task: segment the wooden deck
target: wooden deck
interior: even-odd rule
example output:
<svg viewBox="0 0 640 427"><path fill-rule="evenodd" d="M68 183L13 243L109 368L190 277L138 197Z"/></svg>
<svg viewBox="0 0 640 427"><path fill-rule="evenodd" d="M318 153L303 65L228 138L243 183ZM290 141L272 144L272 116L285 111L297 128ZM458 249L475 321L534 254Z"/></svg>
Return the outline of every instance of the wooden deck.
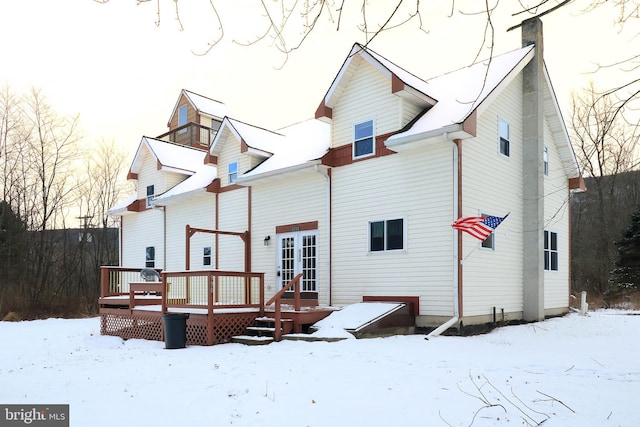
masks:
<svg viewBox="0 0 640 427"><path fill-rule="evenodd" d="M246 273L211 270L204 271L160 272L161 282L140 282L140 269L116 267L102 267L101 296L99 300L99 312L101 319L101 334L116 336L126 339L164 340L164 329L162 316L167 313L189 313L186 323L186 345L211 345L230 342L232 337L244 334L257 318L274 317L274 323L282 325L286 318L293 322L293 330L299 332L307 325L315 323L331 313L332 309L319 307L312 301L303 306L300 301L299 280L294 279L285 289L293 288L293 301L283 300L282 294L278 294L264 306L264 273ZM284 328L275 328L274 339L279 340Z"/></svg>

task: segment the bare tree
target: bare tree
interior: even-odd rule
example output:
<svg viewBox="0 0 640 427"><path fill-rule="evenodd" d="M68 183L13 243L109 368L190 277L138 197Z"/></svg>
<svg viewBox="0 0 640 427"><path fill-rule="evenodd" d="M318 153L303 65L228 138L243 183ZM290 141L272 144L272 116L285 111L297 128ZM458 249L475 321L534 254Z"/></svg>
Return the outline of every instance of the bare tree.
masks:
<svg viewBox="0 0 640 427"><path fill-rule="evenodd" d="M640 202L635 197L631 197L636 191L632 188L636 174L629 175L637 165L638 134L637 128L628 126L613 94L604 97L592 83L581 95L574 94L572 104L573 111L570 124L574 148L583 173L589 178L588 182L589 192L575 196L572 233L574 250L574 290L587 289L601 295L608 290L608 275L616 255L616 249L613 243L627 226L628 212L635 210L634 205Z"/></svg>
<svg viewBox="0 0 640 427"><path fill-rule="evenodd" d="M91 150L86 153L85 170L78 185L78 193L80 209L80 219L82 228L77 247L79 253L76 259L78 261L77 282L73 289L80 290L88 310L95 306L99 296L100 270L101 265L117 265L119 253L116 224L111 217L107 215L107 211L122 199L125 192L132 193L131 185L122 179L122 175L125 170L126 153L122 148L116 145L114 141L101 140L93 145Z"/></svg>

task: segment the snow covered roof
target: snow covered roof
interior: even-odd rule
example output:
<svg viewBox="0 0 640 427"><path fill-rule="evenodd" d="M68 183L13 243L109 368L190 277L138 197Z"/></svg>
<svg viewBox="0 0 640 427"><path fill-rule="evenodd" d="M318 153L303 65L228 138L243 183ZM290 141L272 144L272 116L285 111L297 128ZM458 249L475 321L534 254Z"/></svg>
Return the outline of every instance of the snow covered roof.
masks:
<svg viewBox="0 0 640 427"><path fill-rule="evenodd" d="M241 142L243 152L266 159L256 167L240 176L236 182L245 183L255 179L312 165L328 151L330 144L330 125L315 119L312 119L291 125L276 131L271 131L226 117L211 147L211 154L217 156L228 132Z"/></svg>
<svg viewBox="0 0 640 427"><path fill-rule="evenodd" d="M365 60L393 82L396 78L401 84L395 86L394 93L397 95L410 98L419 105L424 108L435 103L436 101L429 92L429 86L425 81L414 75L361 44L356 43L352 48L350 53L336 76L323 100L323 105L327 107L332 108L347 85L349 80L348 76L355 72L355 67L351 67L354 61Z"/></svg>
<svg viewBox="0 0 640 427"><path fill-rule="evenodd" d="M184 89L182 92L185 96L200 113L216 118L220 120L230 114L225 104L221 102L195 93Z"/></svg>
<svg viewBox="0 0 640 427"><path fill-rule="evenodd" d="M217 177L217 167L213 165L203 165L199 166L194 174L182 182L178 184L164 193L155 197L154 199L154 203L164 203L177 197L205 190L207 186L211 184Z"/></svg>
<svg viewBox="0 0 640 427"><path fill-rule="evenodd" d="M196 110L200 113L214 118L221 121L225 116L229 115L228 109L224 103L190 91L183 89L175 104L174 108L171 113L169 123L176 113L183 95L193 107Z"/></svg>
<svg viewBox="0 0 640 427"><path fill-rule="evenodd" d="M132 204L137 200L137 195L133 194L128 197L115 205L108 210L106 214L117 216L125 214L128 212L128 207Z"/></svg>
<svg viewBox="0 0 640 427"><path fill-rule="evenodd" d="M268 157L272 155L274 149L282 139L283 135L279 133L245 123L228 117L226 117L223 121L221 126L210 148L211 155L218 155L222 147L225 136L227 131L231 133L235 138L243 144L242 151L262 157Z"/></svg>
<svg viewBox="0 0 640 427"><path fill-rule="evenodd" d="M423 139L433 136L438 136L445 132L458 132L463 131L462 124L471 114L482 109L516 76L534 56L533 44L495 57L490 60L485 61L430 79L426 81L428 91L438 102L421 117L406 131L391 136L386 143L391 148L405 141L410 141L413 137Z"/></svg>
<svg viewBox="0 0 640 427"><path fill-rule="evenodd" d="M135 174L139 173L142 166L142 154L146 148L157 161L159 170L168 171L191 175L195 173L198 166L204 164L204 159L207 153L202 150L149 137L143 137L136 153L131 167L130 172Z"/></svg>

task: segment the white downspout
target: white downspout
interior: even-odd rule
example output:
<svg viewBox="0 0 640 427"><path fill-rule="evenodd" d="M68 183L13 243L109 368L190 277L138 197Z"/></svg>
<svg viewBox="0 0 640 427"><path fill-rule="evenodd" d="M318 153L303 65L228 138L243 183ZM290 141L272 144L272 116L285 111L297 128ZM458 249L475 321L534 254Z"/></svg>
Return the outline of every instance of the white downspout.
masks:
<svg viewBox="0 0 640 427"><path fill-rule="evenodd" d="M326 170L322 170L316 163L314 170L326 179L326 219L327 241L326 245L327 255L326 253L327 261L327 274L328 278L327 301L327 305L331 307L331 295L332 291L331 272L332 271L331 264L331 208L330 177Z"/></svg>
<svg viewBox="0 0 640 427"><path fill-rule="evenodd" d="M458 260L459 254L458 252L457 231L452 228L453 242L453 317L446 322L435 329L427 335L426 339L438 336L454 325L459 321L458 298ZM455 141L451 141L453 144L453 212L453 221L457 220L458 208L458 170L459 152L458 147ZM449 140L447 133L446 132L442 135L445 140Z"/></svg>

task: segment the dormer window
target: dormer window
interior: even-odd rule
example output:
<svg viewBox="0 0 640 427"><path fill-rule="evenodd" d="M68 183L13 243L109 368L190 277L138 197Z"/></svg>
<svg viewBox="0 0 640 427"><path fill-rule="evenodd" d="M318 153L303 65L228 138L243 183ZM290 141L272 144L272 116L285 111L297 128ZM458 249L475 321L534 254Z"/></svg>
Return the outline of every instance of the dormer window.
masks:
<svg viewBox="0 0 640 427"><path fill-rule="evenodd" d="M238 162L233 162L228 164L228 183L231 184L235 182L237 178L238 174Z"/></svg>
<svg viewBox="0 0 640 427"><path fill-rule="evenodd" d="M146 206L147 208L152 206L155 193L154 185L148 185L146 189Z"/></svg>
<svg viewBox="0 0 640 427"><path fill-rule="evenodd" d="M182 126L186 124L187 124L187 105L181 105L178 110L178 126Z"/></svg>
<svg viewBox="0 0 640 427"><path fill-rule="evenodd" d="M359 123L354 125L353 159L374 155L375 150L374 137L374 124L373 119L365 122Z"/></svg>
<svg viewBox="0 0 640 427"><path fill-rule="evenodd" d="M187 115L188 111L186 103L185 105L181 105L178 109L178 128L187 124ZM187 129L181 129L178 133L183 133L187 131Z"/></svg>

